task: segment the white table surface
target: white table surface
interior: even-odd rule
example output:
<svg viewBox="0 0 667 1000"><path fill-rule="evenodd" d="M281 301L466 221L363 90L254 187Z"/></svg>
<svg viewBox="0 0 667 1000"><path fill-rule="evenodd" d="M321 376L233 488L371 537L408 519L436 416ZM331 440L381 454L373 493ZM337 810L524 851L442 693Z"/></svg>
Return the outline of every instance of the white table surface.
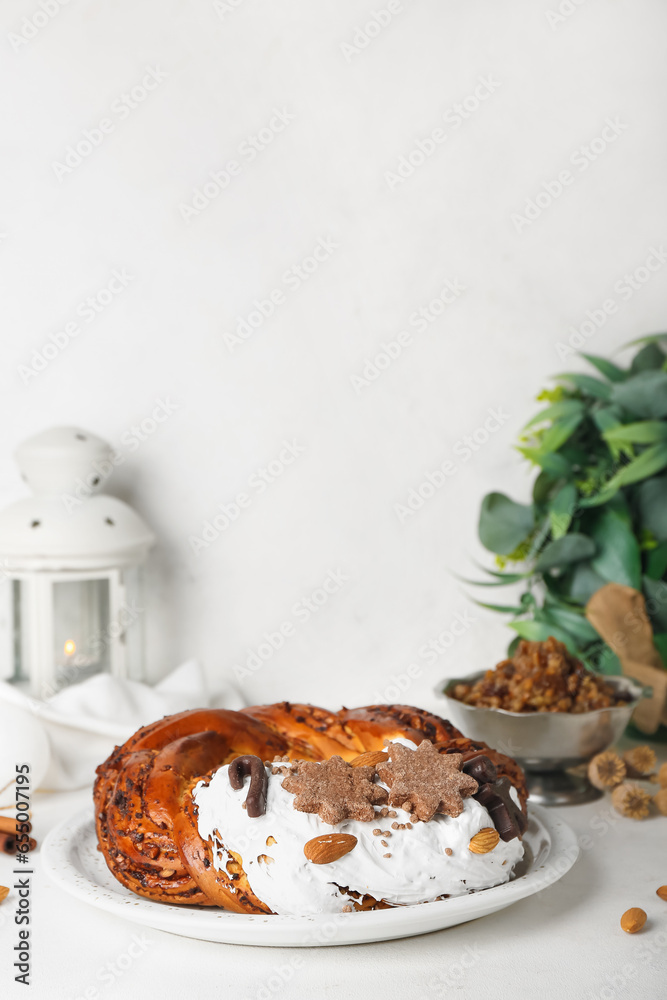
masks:
<svg viewBox="0 0 667 1000"><path fill-rule="evenodd" d="M654 1000L664 996L667 967L667 905L654 892L667 878L667 818L655 817L639 823L614 814L608 797L592 804L555 810L581 837L581 858L562 880L541 893L494 915L429 935L385 943L316 949L251 948L201 942L139 927L81 903L50 883L35 856L33 883L33 957L31 993L12 981L14 933L12 895L0 906L0 996L100 1000L146 997L232 997L236 1000L293 1000L341 997L423 1000L442 997L491 998L498 1000L533 997L583 1000L619 998ZM34 796L34 832L39 841L60 820L85 807L91 792L82 791ZM630 937L618 927L621 914L632 905L644 908L650 919L642 933ZM12 858L1 856L0 884L11 884Z"/></svg>

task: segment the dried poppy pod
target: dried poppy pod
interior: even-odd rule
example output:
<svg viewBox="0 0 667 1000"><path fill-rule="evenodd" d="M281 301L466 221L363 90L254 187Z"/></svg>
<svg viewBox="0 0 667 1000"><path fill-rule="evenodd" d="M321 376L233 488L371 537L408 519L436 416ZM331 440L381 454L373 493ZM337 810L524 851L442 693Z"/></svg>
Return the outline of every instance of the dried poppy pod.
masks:
<svg viewBox="0 0 667 1000"><path fill-rule="evenodd" d="M624 762L615 751L606 751L595 755L588 765L588 778L595 787L602 790L613 788L622 782L626 775L626 767Z"/></svg>
<svg viewBox="0 0 667 1000"><path fill-rule="evenodd" d="M656 753L648 746L645 745L633 748L624 752L623 759L625 763L628 776L633 778L644 777L652 773L656 765Z"/></svg>
<svg viewBox="0 0 667 1000"><path fill-rule="evenodd" d="M625 783L616 787L612 793L612 804L616 810L623 815L630 818L640 820L645 818L649 815L651 798L650 794L638 786L630 783Z"/></svg>

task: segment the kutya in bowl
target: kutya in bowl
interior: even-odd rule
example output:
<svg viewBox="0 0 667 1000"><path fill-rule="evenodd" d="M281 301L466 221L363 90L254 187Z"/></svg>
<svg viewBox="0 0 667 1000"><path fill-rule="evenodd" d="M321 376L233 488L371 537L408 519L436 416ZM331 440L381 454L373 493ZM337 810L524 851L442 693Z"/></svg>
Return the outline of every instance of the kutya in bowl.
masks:
<svg viewBox="0 0 667 1000"><path fill-rule="evenodd" d="M619 739L644 691L640 685L625 677L604 677L619 695L629 700L617 706L579 713L557 712L511 712L503 709L469 705L452 696L453 689L461 683L472 684L484 677L485 670L465 677L447 680L438 686L436 693L447 700L447 717L470 738L484 741L492 747L516 758L526 771L532 801L547 805L570 804L594 800L602 795L583 777L567 774L566 770L585 763Z"/></svg>

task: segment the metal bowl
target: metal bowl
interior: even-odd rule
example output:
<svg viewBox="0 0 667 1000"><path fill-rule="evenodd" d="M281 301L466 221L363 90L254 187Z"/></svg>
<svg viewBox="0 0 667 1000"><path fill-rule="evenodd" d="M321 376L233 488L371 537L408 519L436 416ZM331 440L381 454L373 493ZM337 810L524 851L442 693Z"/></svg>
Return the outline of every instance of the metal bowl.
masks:
<svg viewBox="0 0 667 1000"><path fill-rule="evenodd" d="M466 677L448 680L437 687L436 693L447 700L447 716L469 738L486 742L489 746L515 758L526 771L531 800L544 805L572 804L595 800L604 794L592 786L585 776L568 774L567 770L587 763L590 759L620 738L638 702L646 694L643 687L627 677L604 677L617 693L629 696L628 702L620 706L577 714L561 712L519 713L493 708L470 706L451 696L450 692L459 683L473 684L484 676L485 670Z"/></svg>

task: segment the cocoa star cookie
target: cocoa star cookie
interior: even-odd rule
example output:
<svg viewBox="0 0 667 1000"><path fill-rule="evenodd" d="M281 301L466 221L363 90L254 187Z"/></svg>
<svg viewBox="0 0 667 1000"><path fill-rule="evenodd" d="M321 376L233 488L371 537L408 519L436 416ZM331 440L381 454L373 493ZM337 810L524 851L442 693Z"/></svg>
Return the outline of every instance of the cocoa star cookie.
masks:
<svg viewBox="0 0 667 1000"><path fill-rule="evenodd" d="M299 811L318 814L324 822L334 825L348 818L364 821L374 820L375 816L374 804L384 804L387 800L387 790L374 783L375 769L369 766L353 767L337 755L322 763L308 762L299 762L283 780L282 787L295 795L294 806Z"/></svg>
<svg viewBox="0 0 667 1000"><path fill-rule="evenodd" d="M478 791L478 781L461 771L462 754L440 754L433 744L425 739L415 751L396 743L387 743L387 750L390 754L390 761L378 764L376 769L381 780L389 786L389 804L406 810L419 820L429 821L437 812L456 817L464 810L463 799L472 795Z"/></svg>

